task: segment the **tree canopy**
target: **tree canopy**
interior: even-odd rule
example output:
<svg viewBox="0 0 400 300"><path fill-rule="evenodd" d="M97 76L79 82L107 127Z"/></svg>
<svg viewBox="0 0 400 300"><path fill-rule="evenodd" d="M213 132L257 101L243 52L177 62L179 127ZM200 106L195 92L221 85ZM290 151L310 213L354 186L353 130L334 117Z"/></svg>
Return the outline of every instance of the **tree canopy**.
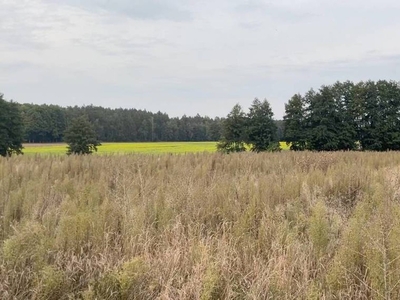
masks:
<svg viewBox="0 0 400 300"><path fill-rule="evenodd" d="M269 103L266 99L262 102L256 98L253 102L250 108L247 119L247 143L251 146L251 150L255 152L261 152L266 151L271 148L272 144L277 142L277 126L273 119L273 113L271 107Z"/></svg>
<svg viewBox="0 0 400 300"><path fill-rule="evenodd" d="M296 151L306 150L306 141L307 141L305 125L305 101L300 94L295 94L289 101L285 106L286 115L284 117L284 130L283 137L287 144L290 145L290 149Z"/></svg>
<svg viewBox="0 0 400 300"><path fill-rule="evenodd" d="M22 154L23 130L23 125L19 108L18 104L14 102L9 102L4 99L2 94L0 94L0 156L10 156L13 154Z"/></svg>
<svg viewBox="0 0 400 300"><path fill-rule="evenodd" d="M85 154L92 154L93 152L97 152L97 147L101 145L97 138L96 133L92 125L84 115L75 119L70 125L67 129L64 135L65 142L68 144L67 151L68 155L72 154L76 154L80 155Z"/></svg>
<svg viewBox="0 0 400 300"><path fill-rule="evenodd" d="M217 145L218 151L226 153L246 151L246 144L253 152L272 151L279 150L279 145L277 137L278 128L274 119L273 121L273 113L269 103L266 99L261 102L256 98L253 102L248 114L244 113L240 105L236 104L223 122L222 140Z"/></svg>
<svg viewBox="0 0 400 300"><path fill-rule="evenodd" d="M377 151L400 150L400 88L399 83L392 81L381 81L375 82L371 81L355 83L348 82L338 82L329 86L322 86L318 91L310 90L304 96L298 95L293 96L286 105L284 118L285 126L284 138L291 146L291 150L335 151L342 150L352 150L356 149Z"/></svg>
<svg viewBox="0 0 400 300"><path fill-rule="evenodd" d="M224 121L222 125L222 139L217 145L217 149L221 152L229 153L234 152L242 152L246 150L245 146L246 134L246 116L239 104L236 104L228 115Z"/></svg>

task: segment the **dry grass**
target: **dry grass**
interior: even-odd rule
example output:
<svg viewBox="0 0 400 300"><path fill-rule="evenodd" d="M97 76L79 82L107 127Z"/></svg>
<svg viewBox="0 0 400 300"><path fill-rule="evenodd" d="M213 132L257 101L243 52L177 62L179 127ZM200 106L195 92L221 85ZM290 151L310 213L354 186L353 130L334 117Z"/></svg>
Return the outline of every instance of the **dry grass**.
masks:
<svg viewBox="0 0 400 300"><path fill-rule="evenodd" d="M269 154L246 153L226 156L218 154L93 156L89 157L31 156L0 160L0 299L341 299L400 299L400 153L296 153L286 152Z"/></svg>

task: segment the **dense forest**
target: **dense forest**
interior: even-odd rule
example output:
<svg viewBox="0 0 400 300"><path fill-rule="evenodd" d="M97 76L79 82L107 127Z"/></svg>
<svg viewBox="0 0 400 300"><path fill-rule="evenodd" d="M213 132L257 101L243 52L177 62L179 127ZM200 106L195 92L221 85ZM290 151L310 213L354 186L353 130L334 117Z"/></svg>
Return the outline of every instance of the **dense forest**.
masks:
<svg viewBox="0 0 400 300"><path fill-rule="evenodd" d="M42 143L63 142L63 134L71 121L83 115L87 116L89 120L93 125L99 138L102 142L136 142L159 141L216 141L220 139L221 123L222 119L197 116L193 117L184 116L180 118L170 118L167 114L159 112L155 113L134 109L113 109L94 106L72 107L66 108L54 105L21 104L20 108L25 129L25 141L33 143Z"/></svg>
<svg viewBox="0 0 400 300"><path fill-rule="evenodd" d="M176 117L172 118L165 113L160 112L154 113L143 110L131 109L112 109L95 106L69 107L63 107L55 105L20 104L20 109L25 130L24 142L35 143L47 143L62 142L64 138L64 133L70 122L80 116L85 115L93 125L100 141L105 142L122 142L177 141L217 141L221 139L222 122L224 118L211 118L198 115L193 117L189 116ZM278 134L281 138L283 134L282 121L276 121L278 128Z"/></svg>

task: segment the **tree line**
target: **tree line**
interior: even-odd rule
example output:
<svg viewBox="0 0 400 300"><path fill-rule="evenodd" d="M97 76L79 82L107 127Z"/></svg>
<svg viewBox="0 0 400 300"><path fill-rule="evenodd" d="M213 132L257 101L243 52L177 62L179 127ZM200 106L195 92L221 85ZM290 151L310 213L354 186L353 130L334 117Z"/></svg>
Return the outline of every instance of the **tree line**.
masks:
<svg viewBox="0 0 400 300"><path fill-rule="evenodd" d="M134 142L167 141L215 141L220 139L221 123L222 119L218 118L203 117L199 115L192 117L184 116L180 118L177 117L171 118L165 113L158 112L154 113L143 110L131 109L112 109L95 106L71 107L62 107L55 105L47 105L21 104L20 109L24 126L24 141L32 143L45 143L62 142L64 139L64 133L73 120L83 115L92 123L99 140L103 142Z"/></svg>
<svg viewBox="0 0 400 300"><path fill-rule="evenodd" d="M379 151L400 150L400 86L398 82L381 80L377 82L371 81L355 83L349 81L336 83L332 85L324 85L317 91L311 89L304 95L296 94L285 105L285 113L281 131L283 128L283 139L289 145L291 150L330 151L359 150ZM277 143L281 138L277 133L277 122L273 122L273 113L267 100L261 102L256 98L246 115L240 105L236 104L223 123L223 135L218 147L220 151L229 153L250 150L258 152L279 150Z"/></svg>
<svg viewBox="0 0 400 300"><path fill-rule="evenodd" d="M398 82L381 80L376 82L372 81L354 83L349 81L336 83L329 86L322 86L318 91L310 90L305 95L295 94L285 106L285 114L284 119L285 127L284 138L286 142L290 143L290 149L295 150L334 151L347 150L364 150L377 151L400 150L400 86Z"/></svg>
<svg viewBox="0 0 400 300"><path fill-rule="evenodd" d="M74 136L84 135L84 131L90 129L91 134L86 139L107 142L193 141L219 141L222 136L222 126L224 118L211 118L198 115L191 117L186 116L170 118L167 114L159 112L154 113L143 110L131 109L113 109L94 106L70 107L63 107L55 105L20 104L4 100L4 95L0 93L0 141L3 145L0 155L7 156L13 153L21 154L22 143L50 143L67 142L71 140L71 127ZM70 152L77 153L89 153L88 148L89 144L82 146L82 137L78 142L79 146L73 146ZM282 121L276 121L279 136L283 136ZM85 128L79 132L75 123L85 122ZM13 136L13 140L18 140L18 145L7 136Z"/></svg>
<svg viewBox="0 0 400 300"><path fill-rule="evenodd" d="M170 118L167 114L159 112L154 113L143 110L129 109L113 109L94 106L72 107L63 107L51 105L19 104L7 101L0 93L0 156L7 156L13 153L21 154L22 142L43 143L60 142L68 140L70 136L85 136L83 129L77 134L79 127L75 125L77 132L69 130L74 125L74 121L83 118L90 129L90 138L80 140L110 142L179 141L218 141L218 150L226 153L245 151L249 149L256 152L280 150L278 141L286 141L291 150L299 151L304 150L321 151L360 150L385 151L390 150L400 150L400 86L398 82L381 80L376 82L370 81L355 83L348 81L322 86L316 91L312 89L303 95L295 94L285 105L285 114L283 120L275 120L270 104L267 100L260 101L256 98L246 114L239 104L235 105L226 118L213 118L198 116L192 117Z"/></svg>

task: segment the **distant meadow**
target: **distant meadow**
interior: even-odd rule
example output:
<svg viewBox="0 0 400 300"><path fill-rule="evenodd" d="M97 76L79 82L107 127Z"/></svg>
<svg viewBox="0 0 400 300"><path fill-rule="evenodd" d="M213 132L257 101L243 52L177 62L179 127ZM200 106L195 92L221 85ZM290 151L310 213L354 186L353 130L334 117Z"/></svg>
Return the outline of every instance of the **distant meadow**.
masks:
<svg viewBox="0 0 400 300"><path fill-rule="evenodd" d="M212 152L216 152L216 142L154 142L156 143L148 142L141 143L102 143L102 146L98 147L98 154L108 154L117 153L121 154L126 153L150 153L154 154L171 153L171 154L186 153ZM24 154L28 155L35 154L65 154L67 145L62 143L50 144L42 143L44 144L24 144ZM287 150L288 148L285 142L280 142L280 145L283 150Z"/></svg>

